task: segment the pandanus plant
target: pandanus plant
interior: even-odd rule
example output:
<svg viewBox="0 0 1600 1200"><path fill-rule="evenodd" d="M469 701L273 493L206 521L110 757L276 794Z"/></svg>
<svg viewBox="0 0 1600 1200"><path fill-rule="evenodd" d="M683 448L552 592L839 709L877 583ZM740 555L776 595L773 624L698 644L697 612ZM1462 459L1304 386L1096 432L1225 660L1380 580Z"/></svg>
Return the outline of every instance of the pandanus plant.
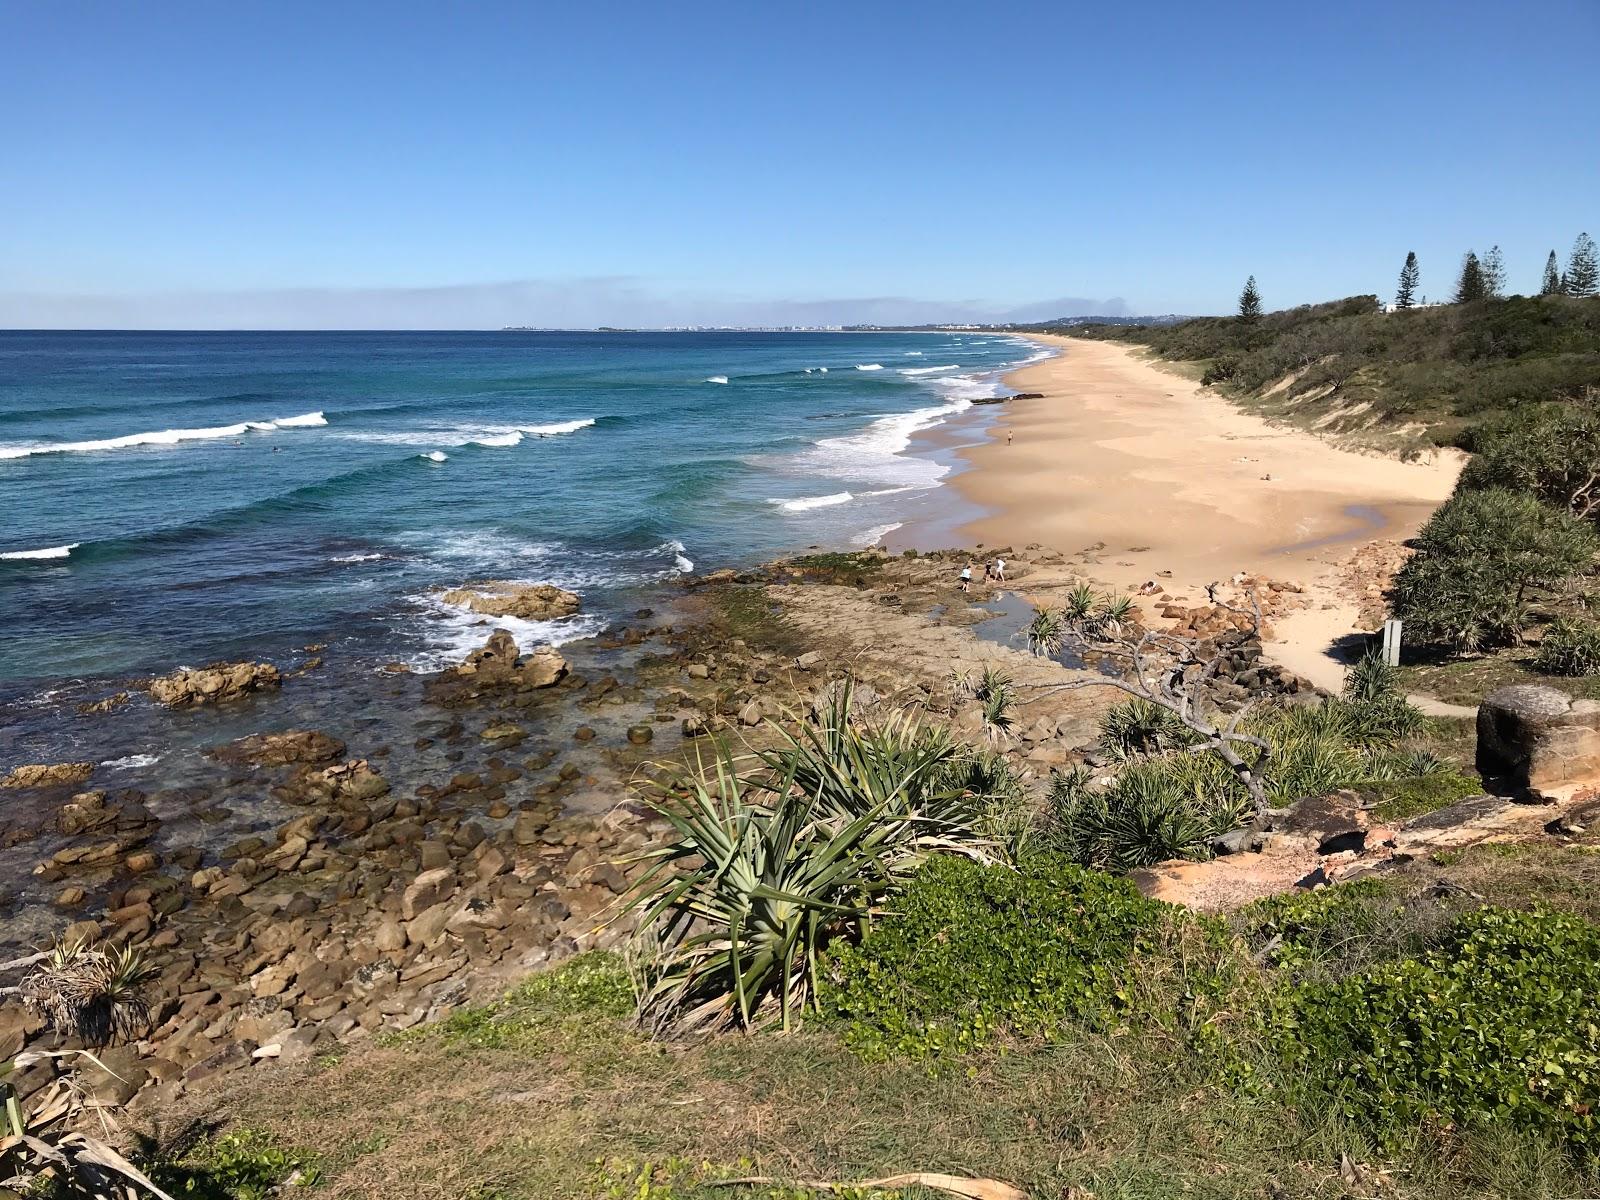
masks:
<svg viewBox="0 0 1600 1200"><path fill-rule="evenodd" d="M857 931L899 879L931 853L958 852L986 860L991 844L980 834L978 805L947 768L960 749L947 738L900 714L869 724L851 717L847 690L818 723L783 732L779 746L742 763L721 745L709 771L702 763L650 802L672 827L673 840L643 856L653 863L637 884L629 909L643 908L640 933L659 937L661 950L641 999L641 1017L653 1027L689 1031L736 1024L747 1028L772 1021L789 1030L815 997L820 953L832 938Z"/></svg>

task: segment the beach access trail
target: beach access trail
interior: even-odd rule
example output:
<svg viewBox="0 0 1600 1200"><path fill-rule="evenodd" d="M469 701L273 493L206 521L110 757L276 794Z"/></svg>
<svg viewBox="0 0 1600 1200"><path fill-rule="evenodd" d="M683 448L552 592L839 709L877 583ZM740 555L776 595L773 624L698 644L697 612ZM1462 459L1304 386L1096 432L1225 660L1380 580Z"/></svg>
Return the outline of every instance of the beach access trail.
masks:
<svg viewBox="0 0 1600 1200"><path fill-rule="evenodd" d="M1203 601L1205 584L1243 574L1290 582L1301 588L1295 609L1274 622L1266 647L1269 657L1322 687L1338 688L1344 672L1336 648L1354 632L1364 607L1370 613L1379 585L1359 561L1382 559L1373 543L1396 544L1412 536L1455 484L1463 456L1446 450L1417 463L1343 449L1314 434L1268 422L1123 345L1062 336L1029 335L1058 353L1009 373L1004 382L1018 392L1039 394L983 410L994 415L989 440L964 452L972 467L953 478L958 491L988 512L959 531L965 539L992 546L1038 543L1070 553L1082 547L1076 571L1110 587L1130 591L1153 580L1172 597ZM1027 592L1050 582L1040 576L1028 579Z"/></svg>

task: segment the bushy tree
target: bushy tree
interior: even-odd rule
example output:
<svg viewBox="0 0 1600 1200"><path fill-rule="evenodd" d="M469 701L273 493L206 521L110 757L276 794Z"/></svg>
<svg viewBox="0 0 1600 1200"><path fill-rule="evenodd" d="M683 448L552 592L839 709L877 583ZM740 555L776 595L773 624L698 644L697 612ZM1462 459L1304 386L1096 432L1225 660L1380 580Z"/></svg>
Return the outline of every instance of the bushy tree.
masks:
<svg viewBox="0 0 1600 1200"><path fill-rule="evenodd" d="M1600 254L1593 239L1586 233L1580 233L1574 244L1565 275L1565 294L1578 297L1589 297L1600 293Z"/></svg>
<svg viewBox="0 0 1600 1200"><path fill-rule="evenodd" d="M1600 516L1600 414L1591 404L1551 404L1522 407L1501 421L1477 432L1472 446L1476 452L1458 480L1457 494L1495 489L1526 494L1583 519Z"/></svg>
<svg viewBox="0 0 1600 1200"><path fill-rule="evenodd" d="M1559 294L1564 290L1556 254L1553 248L1549 253L1545 266L1539 295L1545 295Z"/></svg>
<svg viewBox="0 0 1600 1200"><path fill-rule="evenodd" d="M1414 306L1416 292L1420 279L1418 260L1415 251L1410 251L1407 256L1400 274L1396 297L1396 307L1400 309L1408 309Z"/></svg>
<svg viewBox="0 0 1600 1200"><path fill-rule="evenodd" d="M1498 245L1494 245L1485 255L1481 264L1485 295L1488 298L1498 298L1504 294L1506 281L1505 271L1502 253Z"/></svg>
<svg viewBox="0 0 1600 1200"><path fill-rule="evenodd" d="M1238 314L1241 321L1248 323L1253 323L1261 318L1262 312L1262 306L1261 297L1254 276L1250 275L1239 299L1239 310Z"/></svg>
<svg viewBox="0 0 1600 1200"><path fill-rule="evenodd" d="M1469 250L1463 260L1454 299L1456 303L1469 303L1487 298L1488 290L1481 262L1475 252Z"/></svg>
<svg viewBox="0 0 1600 1200"><path fill-rule="evenodd" d="M1436 510L1417 538L1418 553L1396 574L1392 595L1394 612L1406 621L1407 631L1423 640L1465 651L1518 641L1527 621L1530 590L1562 583L1591 567L1598 544L1590 526L1565 512L1541 503L1532 495L1497 489L1463 492Z"/></svg>

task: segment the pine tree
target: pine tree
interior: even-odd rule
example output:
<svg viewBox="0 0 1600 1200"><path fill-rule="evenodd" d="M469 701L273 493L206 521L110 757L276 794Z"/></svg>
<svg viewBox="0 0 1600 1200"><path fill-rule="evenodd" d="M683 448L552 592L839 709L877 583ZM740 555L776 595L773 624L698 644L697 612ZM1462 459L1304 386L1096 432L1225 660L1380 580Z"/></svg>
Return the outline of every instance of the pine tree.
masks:
<svg viewBox="0 0 1600 1200"><path fill-rule="evenodd" d="M1566 281L1565 294L1580 297L1595 296L1600 290L1600 254L1593 239L1586 233L1580 233L1574 244L1565 274Z"/></svg>
<svg viewBox="0 0 1600 1200"><path fill-rule="evenodd" d="M1498 245L1493 245L1480 264L1483 278L1484 294L1486 298L1498 298L1504 294L1506 280L1502 254Z"/></svg>
<svg viewBox="0 0 1600 1200"><path fill-rule="evenodd" d="M1559 294L1564 290L1555 251L1552 249L1548 256L1544 271L1539 295Z"/></svg>
<svg viewBox="0 0 1600 1200"><path fill-rule="evenodd" d="M1416 289L1421 278L1416 253L1412 251L1407 254L1400 276L1396 297L1396 307L1400 309L1408 309L1414 306Z"/></svg>
<svg viewBox="0 0 1600 1200"><path fill-rule="evenodd" d="M1486 286L1481 264L1475 252L1469 251L1464 258L1458 281L1455 298L1455 303L1467 303L1482 300L1486 295Z"/></svg>
<svg viewBox="0 0 1600 1200"><path fill-rule="evenodd" d="M1239 299L1239 318L1246 323L1252 323L1260 318L1262 312L1261 297L1254 276L1250 275Z"/></svg>

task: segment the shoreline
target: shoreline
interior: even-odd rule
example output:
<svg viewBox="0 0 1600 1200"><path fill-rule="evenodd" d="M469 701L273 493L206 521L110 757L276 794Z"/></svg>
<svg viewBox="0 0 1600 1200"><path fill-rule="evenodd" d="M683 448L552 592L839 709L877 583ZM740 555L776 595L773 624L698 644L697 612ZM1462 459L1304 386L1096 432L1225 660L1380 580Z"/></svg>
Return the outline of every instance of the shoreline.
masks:
<svg viewBox="0 0 1600 1200"><path fill-rule="evenodd" d="M946 480L956 497L982 514L953 527L956 541L978 547L1041 544L1077 557L1076 569L1103 585L1129 591L1154 583L1163 596L1190 600L1210 582L1248 575L1294 585L1305 602L1276 622L1265 647L1270 657L1325 687L1338 687L1344 671L1335 647L1356 631L1363 598L1344 576L1364 549L1409 538L1453 489L1461 457L1445 453L1418 464L1341 449L1309 433L1273 424L1116 344L1054 335L1021 335L1057 353L1004 374L1005 387L1042 398L1008 402L980 419L980 441L943 429L960 462ZM923 539L908 521L897 544L916 545Z"/></svg>

